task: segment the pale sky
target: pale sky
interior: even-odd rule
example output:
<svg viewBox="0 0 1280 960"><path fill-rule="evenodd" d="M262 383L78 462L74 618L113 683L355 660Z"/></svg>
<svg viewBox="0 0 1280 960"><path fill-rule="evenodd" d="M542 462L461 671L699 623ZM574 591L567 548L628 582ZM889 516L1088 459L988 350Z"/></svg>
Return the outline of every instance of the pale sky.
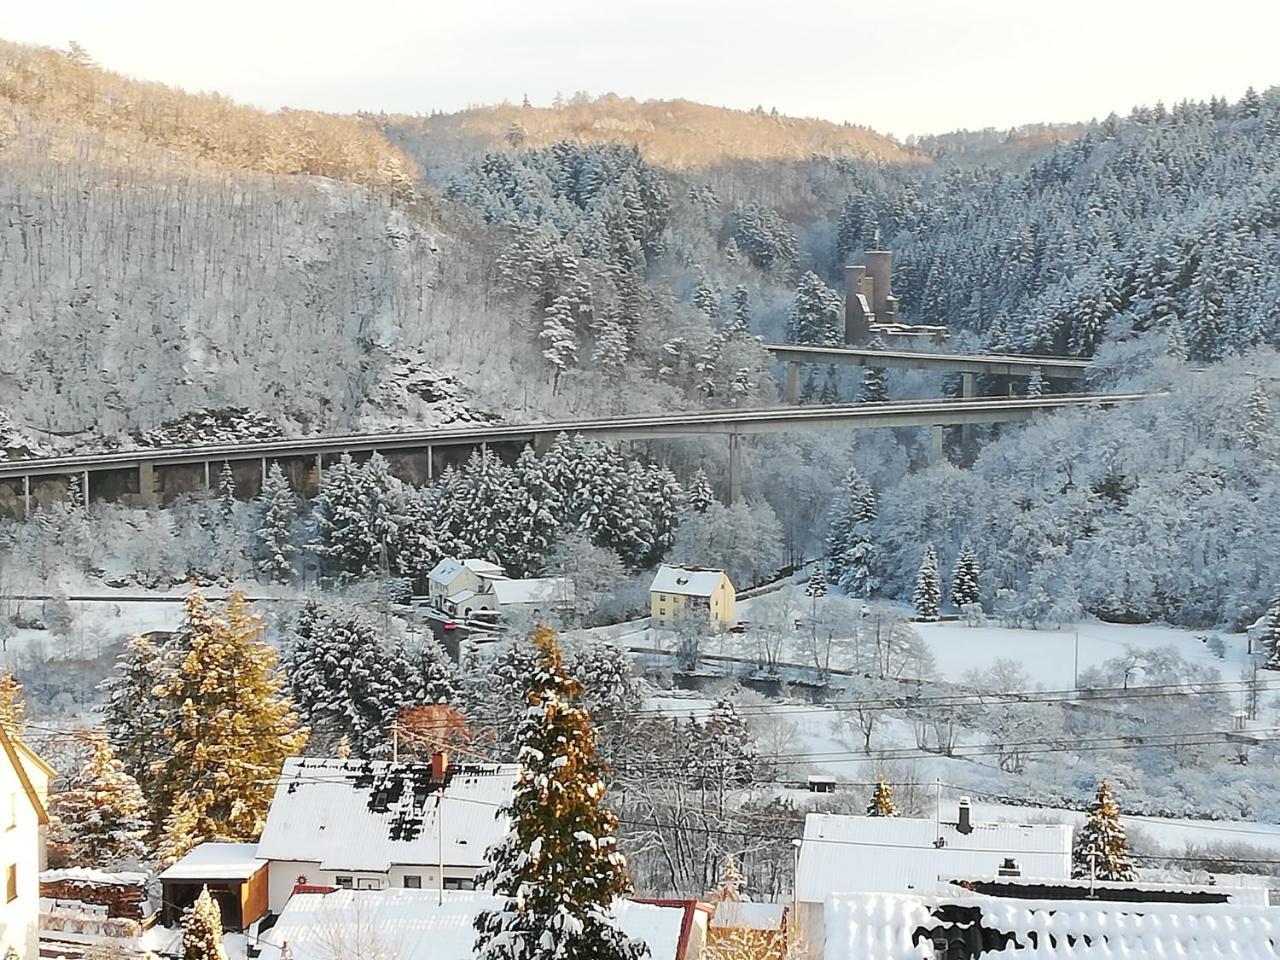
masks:
<svg viewBox="0 0 1280 960"><path fill-rule="evenodd" d="M641 99L680 97L734 108L775 107L783 113L859 123L897 135L1046 121L1069 121L1126 112L1135 104L1223 95L1236 100L1250 84L1261 90L1280 82L1280 0L882 0L877 4L832 0L490 0L394 2L390 0L40 0L0 0L0 38L63 47L74 38L102 65L133 76L196 90L214 90L255 106L423 113L528 97L536 105L548 105L557 91L612 92Z"/></svg>

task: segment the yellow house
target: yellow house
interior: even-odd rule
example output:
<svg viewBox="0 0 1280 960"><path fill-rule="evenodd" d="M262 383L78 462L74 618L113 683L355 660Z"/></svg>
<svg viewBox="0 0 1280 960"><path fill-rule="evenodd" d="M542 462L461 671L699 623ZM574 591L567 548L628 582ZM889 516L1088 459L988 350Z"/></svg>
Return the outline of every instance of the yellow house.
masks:
<svg viewBox="0 0 1280 960"><path fill-rule="evenodd" d="M703 610L711 626L730 625L736 622L736 596L734 588L726 574L720 570L669 565L664 564L658 569L650 588L651 626L662 628L672 627L686 611Z"/></svg>

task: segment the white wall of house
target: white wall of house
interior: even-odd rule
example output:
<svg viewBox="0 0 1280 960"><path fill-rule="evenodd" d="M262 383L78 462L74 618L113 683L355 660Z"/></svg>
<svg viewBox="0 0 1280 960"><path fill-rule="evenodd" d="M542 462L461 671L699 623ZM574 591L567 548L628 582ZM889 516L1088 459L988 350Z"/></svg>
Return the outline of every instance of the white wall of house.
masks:
<svg viewBox="0 0 1280 960"><path fill-rule="evenodd" d="M437 889L440 872L438 864L420 865L394 865L386 872L343 870L323 870L318 862L282 861L270 861L268 891L269 909L278 915L289 900L300 877L306 877L306 884L357 889L378 889L406 887L413 881L405 878L418 878L418 886L423 889ZM457 884L469 889L479 872L478 868L445 864L444 875L446 890Z"/></svg>
<svg viewBox="0 0 1280 960"><path fill-rule="evenodd" d="M0 958L12 949L24 960L36 960L39 916L39 874L42 851L41 831L37 813L4 753L0 751Z"/></svg>

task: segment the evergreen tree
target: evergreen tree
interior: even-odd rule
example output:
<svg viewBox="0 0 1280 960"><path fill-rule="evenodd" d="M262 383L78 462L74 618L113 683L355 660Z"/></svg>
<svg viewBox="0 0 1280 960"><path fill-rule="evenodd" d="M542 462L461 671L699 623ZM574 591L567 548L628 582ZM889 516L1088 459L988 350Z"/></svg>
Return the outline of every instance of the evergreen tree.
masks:
<svg viewBox="0 0 1280 960"><path fill-rule="evenodd" d="M259 547L258 569L271 580L280 583L289 583L295 575L294 560L297 550L293 540L293 529L298 513L298 502L277 460L273 461L269 469L258 500L260 519L257 534Z"/></svg>
<svg viewBox="0 0 1280 960"><path fill-rule="evenodd" d="M751 312L750 295L748 289L745 285L738 285L733 292L731 299L731 315L726 325L726 331L732 338L744 338L749 335L751 326Z"/></svg>
<svg viewBox="0 0 1280 960"><path fill-rule="evenodd" d="M144 796L149 796L153 782L153 769L163 773L164 742L161 734L167 722L168 711L156 692L157 687L167 679L169 674L165 651L146 636L134 635L127 642L114 667L113 673L103 681L100 688L106 697L103 709L104 722L115 757L140 786ZM192 598L188 598L187 616L175 636L172 646L176 648L184 643L189 635Z"/></svg>
<svg viewBox="0 0 1280 960"><path fill-rule="evenodd" d="M1072 878L1087 878L1091 876L1104 881L1133 881L1136 877L1128 856L1126 835L1120 817L1120 810L1113 797L1108 783L1104 780L1099 783L1087 822L1076 832L1072 855Z"/></svg>
<svg viewBox="0 0 1280 960"><path fill-rule="evenodd" d="M819 403L826 405L839 403L839 390L836 369L835 365L828 365L822 387L818 397Z"/></svg>
<svg viewBox="0 0 1280 960"><path fill-rule="evenodd" d="M851 467L845 479L843 493L836 503L831 515L826 543L828 576L849 594L865 598L873 595L880 585L872 530L876 517L876 499L874 491L855 468Z"/></svg>
<svg viewBox="0 0 1280 960"><path fill-rule="evenodd" d="M913 599L917 619L924 621L936 621L939 617L939 609L941 601L941 585L937 553L933 545L929 544L926 549L917 573Z"/></svg>
<svg viewBox="0 0 1280 960"><path fill-rule="evenodd" d="M716 500L705 471L699 468L692 477L688 490L688 506L691 511L698 514L705 514Z"/></svg>
<svg viewBox="0 0 1280 960"><path fill-rule="evenodd" d="M1036 367L1028 378L1026 388L1026 396L1029 398L1037 398L1043 395L1044 389L1044 381L1039 367Z"/></svg>
<svg viewBox="0 0 1280 960"><path fill-rule="evenodd" d="M574 363L578 344L574 330L575 324L571 300L566 296L562 295L555 298L545 312L539 337L543 345L542 354L553 367L553 392L563 372Z"/></svg>
<svg viewBox="0 0 1280 960"><path fill-rule="evenodd" d="M820 565L816 564L807 582L804 593L806 597L817 599L826 596L828 592L826 580Z"/></svg>
<svg viewBox="0 0 1280 960"><path fill-rule="evenodd" d="M115 756L104 731L94 730L78 735L90 752L87 760L52 797L49 807L52 822L49 839L60 860L68 865L107 870L142 860L147 852L143 840L150 828L145 800L138 784Z"/></svg>
<svg viewBox="0 0 1280 960"><path fill-rule="evenodd" d="M866 811L866 816L881 817L893 817L898 816L898 811L892 799L892 789L883 776L878 776L872 797L869 802Z"/></svg>
<svg viewBox="0 0 1280 960"><path fill-rule="evenodd" d="M700 270L698 274L698 279L693 292L693 306L714 324L719 318L721 303L721 294L718 288L710 281L705 272Z"/></svg>
<svg viewBox="0 0 1280 960"><path fill-rule="evenodd" d="M295 626L285 658L290 693L317 746L327 750L344 737L357 757L380 756L388 745L390 728L402 709L412 703L410 691L422 684L415 678L413 664L403 650L383 643L371 621L354 610L328 611L309 602Z"/></svg>
<svg viewBox="0 0 1280 960"><path fill-rule="evenodd" d="M510 506L508 546L504 561L509 573L516 576L532 576L541 572L546 559L554 548L560 526L562 503L560 492L553 483L544 465L531 447L525 446L514 467L514 485Z"/></svg>
<svg viewBox="0 0 1280 960"><path fill-rule="evenodd" d="M192 632L190 649L156 691L173 712L162 734L166 754L152 796L154 808L165 817L159 858L173 863L195 844L208 840L245 841L260 835L277 776L285 759L299 753L307 741L307 731L299 727L292 702L282 693L285 681L278 672L275 648L263 639L264 627L260 617L252 612L242 594L233 592L222 612L212 610L197 591L188 601L188 619Z"/></svg>
<svg viewBox="0 0 1280 960"><path fill-rule="evenodd" d="M489 851L490 868L478 879L506 901L501 909L482 911L474 921L478 936L474 949L479 960L641 960L648 952L643 942L631 940L620 930L611 912L614 901L630 893L631 887L615 836L618 821L604 806L604 767L596 755L596 735L586 711L577 705L584 689L567 676L554 632L541 626L532 638L539 658L526 692L527 709L519 731L522 768L509 809L512 831Z"/></svg>
<svg viewBox="0 0 1280 960"><path fill-rule="evenodd" d="M218 495L219 507L224 519L229 519L234 515L236 507L236 486L234 474L229 462L224 460L218 476Z"/></svg>
<svg viewBox="0 0 1280 960"><path fill-rule="evenodd" d="M818 344L837 344L842 340L843 326L843 307L839 298L816 274L810 271L805 273L800 279L795 298L788 316L788 331L792 342Z"/></svg>
<svg viewBox="0 0 1280 960"><path fill-rule="evenodd" d="M1266 653L1266 667L1273 670L1280 669L1280 588L1278 588L1275 597L1272 601L1264 618L1263 631L1260 641L1262 650Z"/></svg>
<svg viewBox="0 0 1280 960"><path fill-rule="evenodd" d="M1246 402L1246 418L1244 436L1244 444L1247 449L1262 450L1268 446L1273 436L1269 400L1265 389L1260 382L1251 391Z"/></svg>
<svg viewBox="0 0 1280 960"><path fill-rule="evenodd" d="M403 520L397 512L401 499L398 482L391 477L385 458L376 453L368 461L358 466L347 453L324 471L313 509L313 519L318 539L311 545L327 562L331 572L350 577L363 577L397 568L395 550Z"/></svg>
<svg viewBox="0 0 1280 960"><path fill-rule="evenodd" d="M859 397L861 403L873 403L888 402L889 396L886 375L883 368L869 366L864 369Z"/></svg>
<svg viewBox="0 0 1280 960"><path fill-rule="evenodd" d="M228 960L224 942L221 912L217 902L205 887L185 916L182 942L183 960Z"/></svg>
<svg viewBox="0 0 1280 960"><path fill-rule="evenodd" d="M955 566L952 579L952 604L959 609L969 604L980 603L980 590L979 585L980 569L978 560L971 541L965 540Z"/></svg>

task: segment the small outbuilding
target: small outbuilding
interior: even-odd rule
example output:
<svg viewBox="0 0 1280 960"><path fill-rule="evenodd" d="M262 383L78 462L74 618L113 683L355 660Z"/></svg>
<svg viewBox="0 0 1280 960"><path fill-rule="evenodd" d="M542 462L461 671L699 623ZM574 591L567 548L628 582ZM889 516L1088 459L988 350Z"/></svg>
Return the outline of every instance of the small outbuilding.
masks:
<svg viewBox="0 0 1280 960"><path fill-rule="evenodd" d="M192 849L187 855L160 874L163 901L162 924L168 927L179 926L184 911L192 905L205 886L220 907L224 930L241 933L264 915L268 908L268 863L257 858L257 844L206 842Z"/></svg>

